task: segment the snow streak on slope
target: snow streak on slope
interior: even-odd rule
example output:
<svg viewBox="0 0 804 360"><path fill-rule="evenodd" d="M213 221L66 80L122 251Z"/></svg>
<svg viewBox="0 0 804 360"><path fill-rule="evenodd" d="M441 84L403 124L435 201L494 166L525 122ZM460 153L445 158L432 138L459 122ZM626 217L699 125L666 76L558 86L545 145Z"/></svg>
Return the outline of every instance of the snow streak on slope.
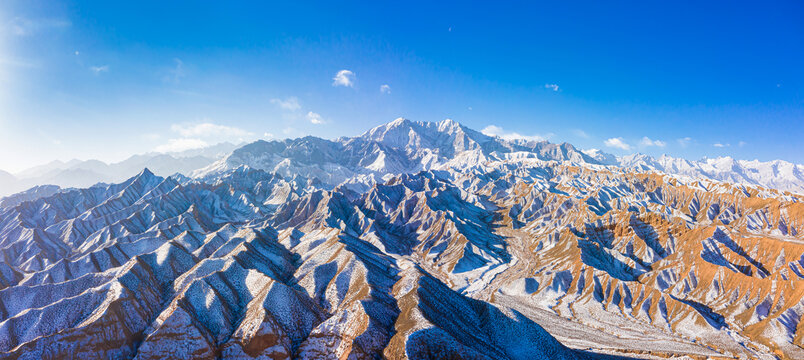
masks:
<svg viewBox="0 0 804 360"><path fill-rule="evenodd" d="M376 127L357 137L340 139L333 141L312 137L280 141L259 141L245 146L235 151L230 155L203 169L193 172L192 176L202 178L216 175L243 165L288 176L314 177L332 187L357 177L363 182L367 179L378 180L393 174L414 173L424 170L452 168L458 169L479 166L490 159L494 160L511 157L522 157L548 160L596 163L593 159L566 143L558 145L546 142L510 141L488 136L463 126L449 119L439 122L415 122L400 118L392 122Z"/></svg>
<svg viewBox="0 0 804 360"><path fill-rule="evenodd" d="M420 123L398 120L357 137L333 142L314 138L249 144L194 177L159 177L147 170L121 183L81 189L36 188L0 200L0 358L388 358L571 359L604 357L601 353L642 357L804 358L804 210L801 196L764 188L635 171L592 163L569 145L503 141L466 129L454 122Z"/></svg>
<svg viewBox="0 0 804 360"><path fill-rule="evenodd" d="M12 202L0 212L0 237L4 262L0 271L0 358L84 357L91 358L254 358L326 358L357 357L428 358L446 356L481 358L583 358L591 356L565 348L540 327L516 312L505 313L490 304L467 298L409 260L417 256L433 256L438 248L444 268L471 271L509 260L499 240L483 224L489 220L489 211L467 202L463 210L443 208L467 195L445 182L429 177L410 177L350 200L351 194L318 190L303 193L280 177L241 167L210 183L180 183L144 172L122 184L61 192L31 200ZM412 227L427 221L434 233L421 233ZM400 202L408 193L420 203ZM390 214L376 211L384 205ZM506 336L503 330L524 336ZM401 217L416 217L405 223Z"/></svg>
<svg viewBox="0 0 804 360"><path fill-rule="evenodd" d="M505 160L511 162L533 159L561 162L586 166L607 165L640 172L656 171L696 180L713 180L772 188L804 194L804 166L779 160L767 162L736 160L727 157L692 161L664 156L657 159L643 154L636 154L618 158L595 149L580 151L568 143L552 144L546 141L510 140L488 136L448 119L440 122L417 122L400 118L389 123L376 127L357 137L337 139L333 141L312 137L279 141L258 141L236 150L228 156L204 168L192 172L193 177L213 176L243 165L289 176L314 177L330 187L345 183L365 183L367 179L381 182L386 176L404 173L414 173L424 170L457 170L480 167L491 161Z"/></svg>

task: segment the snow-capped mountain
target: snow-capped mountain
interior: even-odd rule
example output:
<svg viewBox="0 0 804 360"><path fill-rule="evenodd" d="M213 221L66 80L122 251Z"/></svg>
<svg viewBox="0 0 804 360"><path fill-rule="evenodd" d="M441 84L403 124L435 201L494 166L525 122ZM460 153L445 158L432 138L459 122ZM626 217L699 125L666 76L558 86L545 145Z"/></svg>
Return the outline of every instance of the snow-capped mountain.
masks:
<svg viewBox="0 0 804 360"><path fill-rule="evenodd" d="M308 138L283 142L258 142L234 151L240 161L275 161L273 155L311 166L331 164L362 171L382 156L392 159L419 159L398 166L416 168L474 151L487 158L483 165L432 169L371 179L359 177L350 181L363 185L332 187L296 172L292 178L243 165L195 179L183 176L159 177L147 169L121 183L80 189L36 188L0 200L0 358L250 358L543 359L608 359L612 355L708 358L801 358L804 354L800 322L804 315L804 214L801 196L708 180L687 182L674 176L539 159L533 152L503 151L510 144L455 128L442 138L426 137L412 124L407 130L380 129L361 138L333 141ZM376 151L376 159L361 164L358 158L331 151L361 148Z"/></svg>
<svg viewBox="0 0 804 360"><path fill-rule="evenodd" d="M546 141L508 140L483 134L449 119L439 122L418 122L400 118L372 129L359 136L328 140L312 137L274 141L260 141L246 145L206 167L192 172L191 176L199 178L216 175L244 165L289 177L314 178L330 187L373 179L377 181L397 174L414 173L425 170L466 169L485 166L488 162L503 160L513 163L529 162L534 160L565 162L580 165L602 165L618 167L630 171L658 171L691 179L723 181L804 193L804 166L778 160L767 162L736 160L727 157L692 161L666 156L655 158L641 153L619 157L594 149L582 151L567 143L553 144Z"/></svg>
<svg viewBox="0 0 804 360"><path fill-rule="evenodd" d="M207 148L169 154L138 154L120 163L108 164L95 160L62 162L56 161L15 174L16 180L7 176L0 180L0 195L13 193L38 185L57 185L63 187L84 187L100 183L118 182L146 167L163 177L178 173L197 178L213 177L244 165L304 182L319 182L319 186L330 189L339 185L363 187L395 175L430 170L467 169L482 167L490 162L504 160L511 163L524 163L536 161L554 161L586 166L604 165L637 172L656 171L689 179L714 180L804 193L804 166L778 160L768 162L737 160L726 157L693 161L665 156L655 158L641 153L618 157L596 149L579 150L569 143L553 144L546 141L508 140L483 134L449 119L439 122L419 122L401 118L376 127L358 136L330 140L312 137L271 141L260 141L240 146L224 143Z"/></svg>
<svg viewBox="0 0 804 360"><path fill-rule="evenodd" d="M804 280L804 197L774 189L800 191L802 167L784 162L741 161L724 158L695 161L638 154L618 158L597 150L580 151L571 145L490 137L449 120L433 123L398 119L354 137L327 140L314 137L249 143L216 160L193 154L180 158L167 154L146 154L113 165L95 161L55 162L17 175L69 184L74 189L44 184L0 199L0 358L322 358L591 359L638 354L656 357L803 358ZM0 174L0 181L19 182L16 176ZM80 180L107 178L90 187ZM139 174L115 181L125 171Z"/></svg>
<svg viewBox="0 0 804 360"><path fill-rule="evenodd" d="M626 169L632 169L638 171L649 171L654 170L669 174L680 175L695 179L707 179L765 187L794 192L804 194L804 166L780 160L776 160L764 162L758 161L736 160L730 157L706 158L696 161L692 161L665 155L657 158L642 154L635 154L622 157L617 160L617 165Z"/></svg>
<svg viewBox="0 0 804 360"><path fill-rule="evenodd" d="M243 165L289 176L299 175L316 178L331 186L340 184L355 176L367 176L376 178L405 173L415 173L423 170L453 168L467 168L479 166L490 160L525 158L544 160L596 163L595 160L567 143L553 144L546 141L537 142L520 140L514 141L488 136L448 119L440 122L418 122L401 118L374 128L359 136L328 140L311 137L278 141L260 141L241 147L228 156L203 169L193 172L192 176L201 178L221 173Z"/></svg>

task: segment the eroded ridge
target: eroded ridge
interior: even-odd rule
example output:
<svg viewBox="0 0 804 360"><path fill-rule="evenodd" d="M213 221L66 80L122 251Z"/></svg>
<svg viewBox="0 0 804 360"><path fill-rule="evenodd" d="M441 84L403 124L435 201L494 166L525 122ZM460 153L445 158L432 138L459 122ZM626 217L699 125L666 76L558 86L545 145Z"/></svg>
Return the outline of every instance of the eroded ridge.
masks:
<svg viewBox="0 0 804 360"><path fill-rule="evenodd" d="M804 292L804 209L801 196L773 190L709 181L685 182L667 175L529 159L486 160L481 166L435 169L377 179L354 178L339 186L242 167L198 180L181 177L160 178L146 170L122 184L34 193L0 208L0 358L390 358L569 359L602 357L601 353L643 357L802 358Z"/></svg>

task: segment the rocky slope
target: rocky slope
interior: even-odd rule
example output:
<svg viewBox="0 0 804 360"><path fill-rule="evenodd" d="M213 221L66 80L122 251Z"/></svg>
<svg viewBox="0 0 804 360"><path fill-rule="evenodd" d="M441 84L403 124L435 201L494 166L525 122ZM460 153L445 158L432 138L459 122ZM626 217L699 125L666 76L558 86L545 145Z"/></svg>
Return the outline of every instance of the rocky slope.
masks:
<svg viewBox="0 0 804 360"><path fill-rule="evenodd" d="M416 123L398 120L355 138L329 141L312 138L250 144L193 177L159 177L147 170L121 183L80 189L40 187L0 200L0 358L215 358L572 359L626 357L759 358L804 358L804 197L777 190L596 164L568 144L509 142L485 136L452 122Z"/></svg>

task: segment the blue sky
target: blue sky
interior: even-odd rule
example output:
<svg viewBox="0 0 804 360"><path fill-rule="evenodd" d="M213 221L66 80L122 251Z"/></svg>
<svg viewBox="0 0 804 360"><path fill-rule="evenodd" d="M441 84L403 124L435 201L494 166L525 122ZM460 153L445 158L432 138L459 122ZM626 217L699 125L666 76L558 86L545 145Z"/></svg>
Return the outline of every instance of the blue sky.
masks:
<svg viewBox="0 0 804 360"><path fill-rule="evenodd" d="M768 5L755 2L570 2L528 3L339 2L335 4L292 2L231 5L226 2L186 2L22 1L13 0L0 2L0 169L15 171L55 159L92 158L115 162L138 152L176 150L221 142L313 135L330 138L353 135L398 117L429 121L451 118L473 128L507 136L542 137L554 142L568 141L581 148L597 148L620 155L634 152L695 158L728 155L743 159L804 161L804 3L793 1Z"/></svg>

